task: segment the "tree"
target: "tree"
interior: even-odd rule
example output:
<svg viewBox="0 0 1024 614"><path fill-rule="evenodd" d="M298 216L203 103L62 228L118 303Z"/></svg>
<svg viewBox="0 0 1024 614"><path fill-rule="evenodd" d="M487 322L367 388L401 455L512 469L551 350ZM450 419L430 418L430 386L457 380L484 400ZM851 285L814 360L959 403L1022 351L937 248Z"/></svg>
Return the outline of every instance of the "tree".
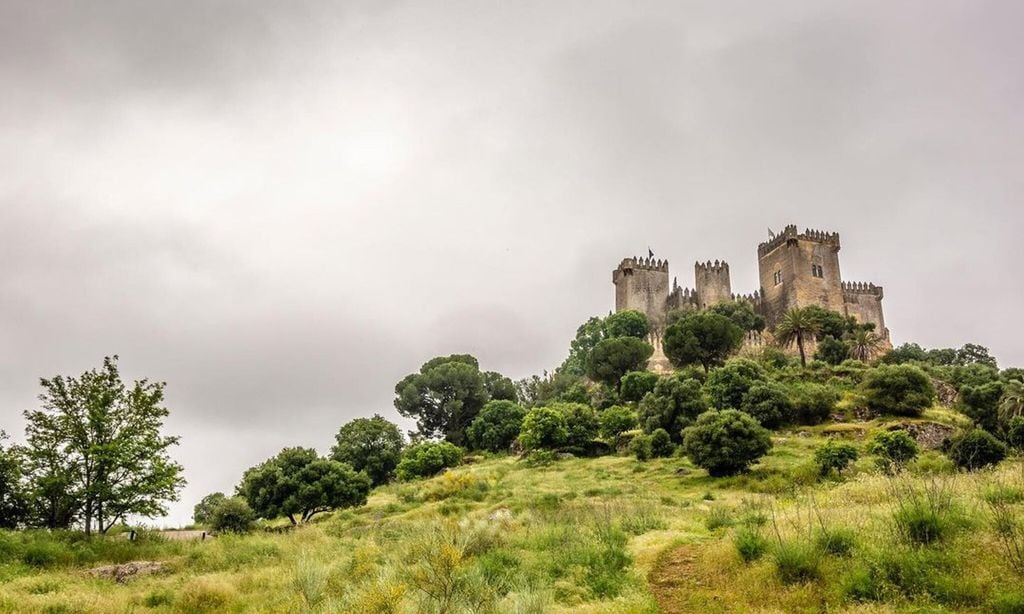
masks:
<svg viewBox="0 0 1024 614"><path fill-rule="evenodd" d="M881 349L885 346L885 341L875 332L861 328L857 328L847 336L847 342L849 346L849 357L858 360L866 362L880 353Z"/></svg>
<svg viewBox="0 0 1024 614"><path fill-rule="evenodd" d="M209 523L212 529L219 533L246 533L251 530L255 517L255 513L244 498L239 497L223 498L211 511Z"/></svg>
<svg viewBox="0 0 1024 614"><path fill-rule="evenodd" d="M484 388L490 400L504 400L517 402L517 392L515 384L511 379L496 372L491 371L483 372Z"/></svg>
<svg viewBox="0 0 1024 614"><path fill-rule="evenodd" d="M493 400L486 404L467 430L467 437L474 449L494 451L507 451L519 435L526 410L516 403L506 400Z"/></svg>
<svg viewBox="0 0 1024 614"><path fill-rule="evenodd" d="M970 364L982 364L993 368L997 368L997 362L995 358L991 356L988 348L977 344L968 343L963 346L956 352L955 365L964 366Z"/></svg>
<svg viewBox="0 0 1024 614"><path fill-rule="evenodd" d="M659 428L650 433L651 456L656 458L671 457L675 450L675 446L669 433L665 429Z"/></svg>
<svg viewBox="0 0 1024 614"><path fill-rule="evenodd" d="M616 337L602 340L593 349L590 355L587 371L588 377L595 381L605 383L611 386L618 386L622 376L629 372L643 369L653 352L653 348L647 343L634 337Z"/></svg>
<svg viewBox="0 0 1024 614"><path fill-rule="evenodd" d="M902 416L916 417L933 404L936 397L936 392L930 378L920 368L910 365L883 365L869 371L861 385L861 391L869 408L885 413Z"/></svg>
<svg viewBox="0 0 1024 614"><path fill-rule="evenodd" d="M864 327L857 324L855 318L841 314L817 305L808 305L802 309L808 317L812 318L818 322L819 326L816 337L819 341L830 336L836 339L843 339L859 327ZM868 330L872 329L873 325L869 326Z"/></svg>
<svg viewBox="0 0 1024 614"><path fill-rule="evenodd" d="M786 423L790 422L793 411L793 404L785 390L778 384L766 382L753 384L744 396L739 409L758 420L761 425L769 429L774 429Z"/></svg>
<svg viewBox="0 0 1024 614"><path fill-rule="evenodd" d="M405 481L417 478L423 478L435 475L448 468L456 466L461 463L463 456L463 450L449 442L425 442L413 445L406 449L396 471L398 479Z"/></svg>
<svg viewBox="0 0 1024 614"><path fill-rule="evenodd" d="M179 491L185 482L181 475L182 467L170 459L167 451L180 440L160 433L169 411L162 406L165 384L139 380L129 387L122 383L115 356L105 358L101 370L89 370L77 378L60 376L42 380L41 409L26 412L27 453L39 479L35 486L44 501L54 496L53 487L62 488L72 500L86 534L96 531L104 533L129 515L151 517L166 514L166 502L177 500Z"/></svg>
<svg viewBox="0 0 1024 614"><path fill-rule="evenodd" d="M481 373L476 359L468 355L451 355L446 357L437 357L424 364L418 373L411 374L402 379L395 387L396 398L394 404L400 415L416 419L419 432L424 438L443 437L458 446L465 442L465 430L488 400L484 377Z"/></svg>
<svg viewBox="0 0 1024 614"><path fill-rule="evenodd" d="M966 385L961 388L956 403L958 409L973 420L976 425L991 432L996 432L1000 424L999 413L1000 403L1004 393L1004 385L998 381L992 381L978 386Z"/></svg>
<svg viewBox="0 0 1024 614"><path fill-rule="evenodd" d="M320 458L314 449L296 447L283 449L278 455L246 471L238 488L238 494L243 497L258 516L268 519L285 515L293 525L308 521L316 514L334 509L364 505L371 486L371 480L365 473L357 472L349 465L333 460Z"/></svg>
<svg viewBox="0 0 1024 614"><path fill-rule="evenodd" d="M919 345L915 343L905 343L891 350L881 357L880 362L884 364L900 364L910 362L928 362L928 353Z"/></svg>
<svg viewBox="0 0 1024 614"><path fill-rule="evenodd" d="M814 358L832 365L838 365L850 357L851 351L851 346L845 342L829 335L819 341L814 356Z"/></svg>
<svg viewBox="0 0 1024 614"><path fill-rule="evenodd" d="M728 318L744 331L762 331L765 327L766 323L764 317L754 311L753 305L748 301L742 300L718 303L710 307L708 311Z"/></svg>
<svg viewBox="0 0 1024 614"><path fill-rule="evenodd" d="M0 429L0 529L13 529L24 523L27 517L28 505L23 479L22 459L17 448L10 447L4 448L3 443L7 438L6 433Z"/></svg>
<svg viewBox="0 0 1024 614"><path fill-rule="evenodd" d="M897 473L919 454L920 448L914 439L903 430L895 430L893 431L882 431L876 434L868 444L867 451L872 454L877 456L876 463L881 468L888 473Z"/></svg>
<svg viewBox="0 0 1024 614"><path fill-rule="evenodd" d="M833 439L829 439L826 443L817 449L814 456L815 462L818 466L820 475L825 476L834 471L841 474L852 462L856 461L859 455L857 449L851 444L837 441Z"/></svg>
<svg viewBox="0 0 1024 614"><path fill-rule="evenodd" d="M585 376L590 357L590 353L597 344L606 338L605 320L596 316L589 319L577 328L576 335L570 344L569 355L555 373L579 377Z"/></svg>
<svg viewBox="0 0 1024 614"><path fill-rule="evenodd" d="M638 402L642 400L645 395L653 390L659 379L657 374L647 371L635 371L624 374L620 381L620 394L623 401L634 402Z"/></svg>
<svg viewBox="0 0 1024 614"><path fill-rule="evenodd" d="M650 326L647 316L642 312L635 310L621 310L606 317L604 325L606 338L631 337L643 340L647 338L650 332Z"/></svg>
<svg viewBox="0 0 1024 614"><path fill-rule="evenodd" d="M745 471L750 465L769 451L772 447L770 432L757 423L751 416L736 410L708 411L697 418L696 423L683 431L683 452L697 465L706 469L711 476L716 477L732 475Z"/></svg>
<svg viewBox="0 0 1024 614"><path fill-rule="evenodd" d="M1007 456L1007 447L987 431L977 428L960 435L951 441L947 453L950 458L958 467L972 471L1001 462Z"/></svg>
<svg viewBox="0 0 1024 614"><path fill-rule="evenodd" d="M519 440L524 449L528 450L539 449L556 449L565 445L568 434L565 417L559 409L549 406L540 406L530 410L525 417L523 422Z"/></svg>
<svg viewBox="0 0 1024 614"><path fill-rule="evenodd" d="M215 492L205 496L201 501L194 506L193 513L193 520L196 524L203 525L209 525L212 521L214 510L228 498L221 492Z"/></svg>
<svg viewBox="0 0 1024 614"><path fill-rule="evenodd" d="M629 407L621 406L613 406L604 410L599 416L600 426L600 433L603 438L613 442L621 433L635 429L638 423L637 412Z"/></svg>
<svg viewBox="0 0 1024 614"><path fill-rule="evenodd" d="M645 396L638 407L638 416L641 427L649 434L660 428L667 430L674 442L680 442L682 429L690 425L697 417L709 408L703 393L701 383L696 380L679 373L659 379L653 391Z"/></svg>
<svg viewBox="0 0 1024 614"><path fill-rule="evenodd" d="M369 476L374 487L391 481L401 456L404 439L398 427L381 416L376 414L371 418L358 418L343 425L335 436L336 443L332 449L331 459L347 464L357 471L363 471Z"/></svg>
<svg viewBox="0 0 1024 614"><path fill-rule="evenodd" d="M721 365L729 355L738 350L742 343L744 336L743 330L727 317L716 313L697 312L675 323L667 328L664 339L664 350L671 363L678 367L696 364L702 365L706 373L712 366Z"/></svg>
<svg viewBox="0 0 1024 614"><path fill-rule="evenodd" d="M806 360L805 343L819 333L821 329L821 321L812 310L796 308L787 311L776 326L775 335L777 342L784 347L791 346L795 341L799 351L802 366L806 367Z"/></svg>
<svg viewBox="0 0 1024 614"><path fill-rule="evenodd" d="M717 409L740 409L743 404L743 399L754 384L768 382L763 370L757 363L746 359L735 359L710 374L703 386L711 401L711 405Z"/></svg>
<svg viewBox="0 0 1024 614"><path fill-rule="evenodd" d="M1007 422L1005 429L1006 437L1006 441L1009 446L1019 451L1024 452L1024 416L1015 416Z"/></svg>
<svg viewBox="0 0 1024 614"><path fill-rule="evenodd" d="M1019 380L1012 379L1005 382L1003 395L999 403L998 410L999 422L1003 425L1007 425L1013 418L1017 417L1024 416L1024 383Z"/></svg>
<svg viewBox="0 0 1024 614"><path fill-rule="evenodd" d="M562 413L565 419L566 435L565 445L580 450L586 449L593 440L598 436L600 424L596 411L589 405L578 403L557 403L551 407Z"/></svg>

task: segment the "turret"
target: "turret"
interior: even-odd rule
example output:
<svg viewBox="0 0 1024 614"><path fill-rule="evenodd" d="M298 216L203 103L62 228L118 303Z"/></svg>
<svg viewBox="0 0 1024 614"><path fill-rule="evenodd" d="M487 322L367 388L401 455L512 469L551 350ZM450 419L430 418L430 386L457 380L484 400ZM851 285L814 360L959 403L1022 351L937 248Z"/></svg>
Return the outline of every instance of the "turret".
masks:
<svg viewBox="0 0 1024 614"><path fill-rule="evenodd" d="M695 262L695 286L699 308L704 309L716 304L732 300L731 282L728 263L717 260L713 262L709 260L705 263Z"/></svg>
<svg viewBox="0 0 1024 614"><path fill-rule="evenodd" d="M613 272L612 280L616 290L616 311L631 309L637 310L646 314L654 331L660 331L664 324L669 292L669 284L668 261L658 260L651 258L633 258L625 258Z"/></svg>

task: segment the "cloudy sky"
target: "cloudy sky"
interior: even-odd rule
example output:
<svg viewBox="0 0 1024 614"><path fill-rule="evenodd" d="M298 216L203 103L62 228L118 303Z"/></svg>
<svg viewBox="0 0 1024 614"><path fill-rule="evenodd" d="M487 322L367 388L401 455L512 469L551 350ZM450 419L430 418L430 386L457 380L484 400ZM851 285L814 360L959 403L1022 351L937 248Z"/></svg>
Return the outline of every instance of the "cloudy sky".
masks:
<svg viewBox="0 0 1024 614"><path fill-rule="evenodd" d="M167 522L186 522L195 501L210 490L231 490L242 470L291 444L327 448L342 421L379 412L394 420L393 383L435 354L471 351L486 367L520 378L558 364L578 323L613 308L611 271L621 258L653 248L688 283L694 259L728 259L736 292L756 288L756 243L787 223L841 232L843 278L884 284L886 317L896 342L914 340L928 346L988 345L1003 365L1024 365L1023 199L1024 195L1024 5L1018 2L729 2L516 1L366 2L136 0L0 0L0 426L20 437L23 411L35 406L39 377L82 372L117 352L125 375L168 381L169 431L183 436L175 455L186 466L189 485Z"/></svg>

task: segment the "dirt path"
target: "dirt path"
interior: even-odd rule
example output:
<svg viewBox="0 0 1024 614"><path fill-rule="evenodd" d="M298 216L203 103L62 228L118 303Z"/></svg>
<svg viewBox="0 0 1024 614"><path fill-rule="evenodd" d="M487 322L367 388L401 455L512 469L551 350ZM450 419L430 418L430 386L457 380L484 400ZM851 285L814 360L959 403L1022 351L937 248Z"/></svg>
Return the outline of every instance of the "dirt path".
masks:
<svg viewBox="0 0 1024 614"><path fill-rule="evenodd" d="M681 614L695 612L701 613L728 611L721 603L714 603L719 599L713 596L709 599L707 594L702 591L702 584L696 572L698 563L698 546L694 544L684 544L670 549L661 555L648 577L648 581L662 614Z"/></svg>

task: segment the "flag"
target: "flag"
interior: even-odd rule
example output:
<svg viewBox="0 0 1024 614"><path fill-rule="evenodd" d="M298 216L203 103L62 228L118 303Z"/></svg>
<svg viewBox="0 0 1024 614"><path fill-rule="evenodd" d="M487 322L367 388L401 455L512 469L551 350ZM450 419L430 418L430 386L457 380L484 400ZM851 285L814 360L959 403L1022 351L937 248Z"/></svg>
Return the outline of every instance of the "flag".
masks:
<svg viewBox="0 0 1024 614"><path fill-rule="evenodd" d="M653 258L654 257L654 253L650 248L648 249L649 253L649 258Z"/></svg>

